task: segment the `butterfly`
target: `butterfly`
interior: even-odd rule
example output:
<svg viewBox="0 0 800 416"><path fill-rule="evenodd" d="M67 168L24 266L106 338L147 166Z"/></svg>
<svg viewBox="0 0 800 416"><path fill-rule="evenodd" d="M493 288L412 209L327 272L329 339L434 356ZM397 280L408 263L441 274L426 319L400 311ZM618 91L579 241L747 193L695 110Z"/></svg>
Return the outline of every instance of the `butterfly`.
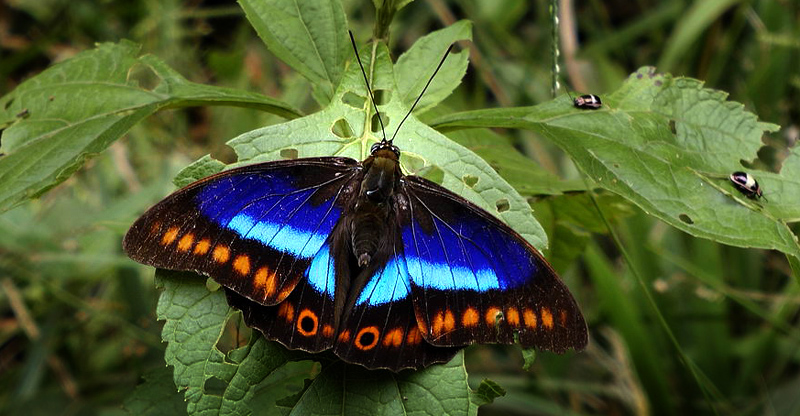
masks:
<svg viewBox="0 0 800 416"><path fill-rule="evenodd" d="M422 177L404 174L400 167L401 152L393 143L393 139L377 141L364 161L341 157L318 157L260 163L225 171L183 187L148 210L133 224L123 240L124 251L136 261L159 268L192 271L209 276L225 288L229 304L242 311L245 323L289 348L315 353L330 350L343 361L374 369L417 369L449 360L463 347L475 343L515 344L562 353L569 349L583 350L588 341L586 323L572 295L540 253L510 227L481 208L441 186Z"/></svg>

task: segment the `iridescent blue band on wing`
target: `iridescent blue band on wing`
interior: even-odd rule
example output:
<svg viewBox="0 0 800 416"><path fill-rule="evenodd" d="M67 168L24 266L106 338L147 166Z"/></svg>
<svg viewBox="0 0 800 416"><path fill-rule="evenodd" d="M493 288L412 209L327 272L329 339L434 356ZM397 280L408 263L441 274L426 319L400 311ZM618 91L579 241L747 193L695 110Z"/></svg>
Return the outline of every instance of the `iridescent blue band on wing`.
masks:
<svg viewBox="0 0 800 416"><path fill-rule="evenodd" d="M308 283L317 291L321 294L327 295L333 300L335 293L335 269L333 259L330 254L330 245L324 244L315 256L305 273Z"/></svg>
<svg viewBox="0 0 800 416"><path fill-rule="evenodd" d="M406 261L410 278L416 285L443 290L471 290L483 292L493 289L509 289L525 284L536 272L536 267L531 256L522 244L503 232L483 224L476 224L464 221L448 224L431 215L433 226L429 233L425 231L414 220L402 230Z"/></svg>
<svg viewBox="0 0 800 416"><path fill-rule="evenodd" d="M288 178L282 178L275 175L237 175L221 178L213 183L209 184L197 194L196 199L199 210L202 214L221 226L235 232L244 238L255 240L283 252L303 258L311 258L319 251L341 215L341 209L335 206L336 198L330 198L319 204L312 203L312 198L319 188L295 189Z"/></svg>
<svg viewBox="0 0 800 416"><path fill-rule="evenodd" d="M360 294L356 302L356 306L366 303L371 306L375 306L395 301L406 298L410 291L410 286L409 277L406 265L404 261L395 256L388 261L384 268L378 271L368 282Z"/></svg>

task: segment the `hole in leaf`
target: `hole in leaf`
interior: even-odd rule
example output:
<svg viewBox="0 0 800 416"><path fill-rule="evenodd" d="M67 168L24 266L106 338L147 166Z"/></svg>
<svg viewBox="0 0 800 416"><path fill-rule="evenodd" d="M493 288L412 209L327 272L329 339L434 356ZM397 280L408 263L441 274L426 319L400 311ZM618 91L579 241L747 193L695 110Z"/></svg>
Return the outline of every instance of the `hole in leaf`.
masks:
<svg viewBox="0 0 800 416"><path fill-rule="evenodd" d="M401 159L404 170L410 174L419 175L418 171L419 172L425 168L425 160L418 156L412 153L406 153L404 152Z"/></svg>
<svg viewBox="0 0 800 416"><path fill-rule="evenodd" d="M279 155L280 153L281 158L286 159L297 159L298 157L298 150L294 148L288 148L284 149L281 149Z"/></svg>
<svg viewBox="0 0 800 416"><path fill-rule="evenodd" d="M341 138L349 138L353 136L352 129L349 124L344 118L339 118L334 124L332 128L332 133Z"/></svg>
<svg viewBox="0 0 800 416"><path fill-rule="evenodd" d="M375 101L377 105L381 105L386 103L390 101L391 95L391 90L384 90L380 89L378 90L374 90L373 93Z"/></svg>
<svg viewBox="0 0 800 416"><path fill-rule="evenodd" d="M509 210L510 206L508 199L503 198L496 201L496 205L497 211L501 213Z"/></svg>
<svg viewBox="0 0 800 416"><path fill-rule="evenodd" d="M673 135L676 135L677 133L675 120L670 120L669 123L669 127Z"/></svg>
<svg viewBox="0 0 800 416"><path fill-rule="evenodd" d="M218 283L209 277L210 278L206 278L205 285L208 291L211 292L215 292L221 288L222 286Z"/></svg>
<svg viewBox="0 0 800 416"><path fill-rule="evenodd" d="M252 329L248 328L244 322L241 313L231 314L231 315L224 325L223 330L215 345L218 350L227 356L229 352L239 348L247 344L252 336Z"/></svg>
<svg viewBox="0 0 800 416"><path fill-rule="evenodd" d="M15 100L16 99L12 97L12 98L7 101L4 105L4 109L9 109L9 108Z"/></svg>
<svg viewBox="0 0 800 416"><path fill-rule="evenodd" d="M128 73L128 80L131 81L140 88L151 91L158 87L161 82L161 78L148 66L140 64L137 64L132 67Z"/></svg>
<svg viewBox="0 0 800 416"><path fill-rule="evenodd" d="M688 215L684 214L680 214L679 217L680 220L685 223L690 225L694 224L694 221Z"/></svg>
<svg viewBox="0 0 800 416"><path fill-rule="evenodd" d="M466 174L462 177L462 180L468 187L473 188L477 183L479 179L478 177L472 175Z"/></svg>
<svg viewBox="0 0 800 416"><path fill-rule="evenodd" d="M210 376L205 382L203 388L204 393L209 395L222 396L229 385L221 379L215 376Z"/></svg>
<svg viewBox="0 0 800 416"><path fill-rule="evenodd" d="M213 149L211 153L212 158L220 161L226 164L228 164L236 162L238 158L235 152L231 147L226 145L223 145L218 148Z"/></svg>
<svg viewBox="0 0 800 416"><path fill-rule="evenodd" d="M388 116L384 113L380 113L380 121L377 114L373 114L372 119L371 128L372 133L381 132L381 120L384 126L388 125L389 120Z"/></svg>
<svg viewBox="0 0 800 416"><path fill-rule="evenodd" d="M352 107L360 109L364 108L365 102L365 97L360 96L352 92L348 92L343 95L342 100L343 103Z"/></svg>
<svg viewBox="0 0 800 416"><path fill-rule="evenodd" d="M431 165L424 167L417 172L417 175L429 180L440 185L443 183L444 173L442 169L435 165Z"/></svg>

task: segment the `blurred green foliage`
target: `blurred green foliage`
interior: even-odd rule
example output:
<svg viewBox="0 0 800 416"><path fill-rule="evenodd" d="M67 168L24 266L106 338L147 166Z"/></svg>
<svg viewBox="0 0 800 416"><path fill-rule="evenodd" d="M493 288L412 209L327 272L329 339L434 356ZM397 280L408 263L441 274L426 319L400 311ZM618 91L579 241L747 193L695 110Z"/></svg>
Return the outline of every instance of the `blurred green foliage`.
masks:
<svg viewBox="0 0 800 416"><path fill-rule="evenodd" d="M587 198L575 166L556 146L528 131L501 131L502 135L564 184L555 191L516 189L530 198L559 258L554 263L575 294L588 320L593 338L586 353L561 356L540 353L530 373L521 372L522 358L515 347L482 346L468 349L466 360L473 386L486 376L499 383L508 394L480 410L485 414L800 414L800 352L797 326L800 292L783 254L731 247L689 236L652 218L616 196L600 194L600 204L622 240L617 247L596 214L559 210L571 198ZM171 179L180 168L208 152L226 162L234 159L225 142L241 133L283 120L275 115L241 108L207 107L158 113L139 125L57 188L0 216L0 413L117 414L145 373L155 378L164 363L152 269L132 263L120 250L121 237L138 214L172 190ZM777 172L798 137L800 82L800 4L795 1L616 1L562 3L561 73L573 90L600 94L617 89L629 73L644 65L657 65L659 71L702 79L708 87L723 90L765 121L782 125L782 130L764 136L765 146L744 165ZM194 82L262 92L310 113L318 109L309 82L270 55L236 4L229 2L128 1L112 2L48 0L35 2L9 1L0 4L0 96L50 65L105 41L133 40ZM551 20L547 2L417 0L395 14L389 37L394 57L409 49L417 38L463 18L473 21L473 49L465 82L441 105L455 111L537 104L551 99ZM369 38L376 16L371 2L348 0L343 4L349 25L359 39ZM637 283L631 264L644 281L682 350L677 353ZM706 391L701 389L680 354L690 358ZM470 141L470 130L454 134L460 142ZM626 249L631 263L624 262L620 248ZM487 161L507 155L482 155Z"/></svg>

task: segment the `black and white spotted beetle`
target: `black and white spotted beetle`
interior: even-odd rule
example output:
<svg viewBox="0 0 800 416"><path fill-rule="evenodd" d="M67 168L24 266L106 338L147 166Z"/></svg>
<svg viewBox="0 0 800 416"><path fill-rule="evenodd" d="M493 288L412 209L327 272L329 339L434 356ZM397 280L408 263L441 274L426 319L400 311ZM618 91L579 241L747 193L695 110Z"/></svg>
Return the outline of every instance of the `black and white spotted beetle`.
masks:
<svg viewBox="0 0 800 416"><path fill-rule="evenodd" d="M598 109L602 107L602 103L598 95L591 94L585 94L587 95L582 95L574 99L574 107L581 109Z"/></svg>
<svg viewBox="0 0 800 416"><path fill-rule="evenodd" d="M732 173L729 178L734 187L747 197L751 199L762 198L763 194L761 189L758 183L753 176L745 172L738 171Z"/></svg>

